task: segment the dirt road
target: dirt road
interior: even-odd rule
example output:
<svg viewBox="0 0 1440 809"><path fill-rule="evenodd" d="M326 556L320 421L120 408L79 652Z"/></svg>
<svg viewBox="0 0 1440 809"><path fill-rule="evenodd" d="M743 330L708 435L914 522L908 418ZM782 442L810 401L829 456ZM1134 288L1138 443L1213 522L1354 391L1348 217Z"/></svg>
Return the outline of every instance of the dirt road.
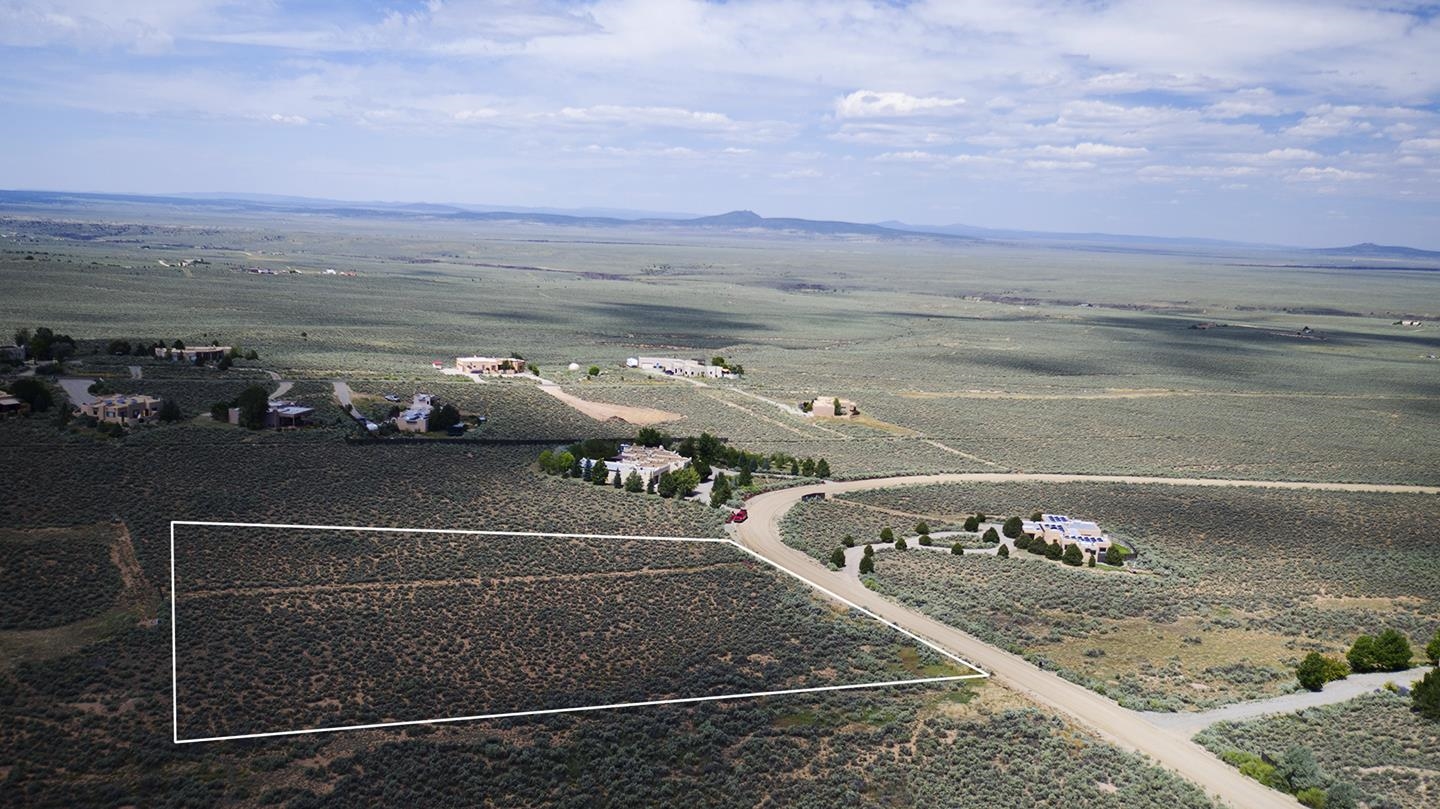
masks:
<svg viewBox="0 0 1440 809"><path fill-rule="evenodd" d="M1220 801L1238 809L1257 807L1294 807L1299 805L1290 797L1250 780L1190 740L1186 729L1164 728L1084 687L1071 682L919 612L887 600L854 579L829 570L807 554L782 543L779 520L803 495L815 493L833 494L906 485L977 482L1102 482L1210 486L1254 486L1289 489L1407 493L1440 493L1440 488L1384 484L1335 484L1303 482L1165 478L1138 476L1103 476L1002 473L955 473L822 483L760 494L747 500L748 521L731 527L740 543L807 582L832 591L974 663L1038 703L1054 709L1120 747L1146 755L1198 785Z"/></svg>

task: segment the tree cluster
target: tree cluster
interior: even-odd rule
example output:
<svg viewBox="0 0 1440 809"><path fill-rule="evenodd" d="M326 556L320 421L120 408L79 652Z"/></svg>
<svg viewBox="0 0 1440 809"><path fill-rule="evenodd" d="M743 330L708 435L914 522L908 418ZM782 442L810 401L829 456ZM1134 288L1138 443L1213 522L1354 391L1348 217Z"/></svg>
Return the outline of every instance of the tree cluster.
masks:
<svg viewBox="0 0 1440 809"><path fill-rule="evenodd" d="M1361 635L1355 641L1346 656L1351 669L1357 673L1402 671L1410 667L1412 652L1408 639L1401 633L1393 629L1386 629L1377 636Z"/></svg>
<svg viewBox="0 0 1440 809"><path fill-rule="evenodd" d="M1346 678L1350 672L1350 667L1345 661L1325 656L1311 651L1296 668L1297 679L1301 686L1311 691L1321 691L1327 682Z"/></svg>

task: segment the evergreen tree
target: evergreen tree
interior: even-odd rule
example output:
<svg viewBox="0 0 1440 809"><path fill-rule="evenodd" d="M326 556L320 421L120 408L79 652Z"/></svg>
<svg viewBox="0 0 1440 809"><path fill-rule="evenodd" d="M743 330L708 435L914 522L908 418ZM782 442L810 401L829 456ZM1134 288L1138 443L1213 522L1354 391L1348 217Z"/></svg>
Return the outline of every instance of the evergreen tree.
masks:
<svg viewBox="0 0 1440 809"><path fill-rule="evenodd" d="M165 399L162 404L159 410L158 415L159 420L165 422L175 422L183 419L183 414L178 404L172 399Z"/></svg>
<svg viewBox="0 0 1440 809"><path fill-rule="evenodd" d="M235 406L239 408L239 425L254 430L262 429L265 425L265 421L269 406L268 393L264 388L257 385L253 385L246 388L236 400Z"/></svg>
<svg viewBox="0 0 1440 809"><path fill-rule="evenodd" d="M659 476L656 492L662 497L670 498L675 496L677 488L673 473L669 472L662 472Z"/></svg>
<svg viewBox="0 0 1440 809"><path fill-rule="evenodd" d="M791 459L790 468L790 474L793 476L800 476L800 466L798 460L794 459Z"/></svg>
<svg viewBox="0 0 1440 809"><path fill-rule="evenodd" d="M999 535L993 526L986 529L981 538L987 543L998 544L1000 540Z"/></svg>
<svg viewBox="0 0 1440 809"><path fill-rule="evenodd" d="M1030 517L1030 521L1035 522L1040 522L1043 518L1043 514L1040 512L1033 512Z"/></svg>
<svg viewBox="0 0 1440 809"><path fill-rule="evenodd" d="M1123 556L1117 546L1113 545L1106 549L1105 558L1105 562L1109 565L1118 567L1123 565Z"/></svg>
<svg viewBox="0 0 1440 809"><path fill-rule="evenodd" d="M963 545L959 542L953 543L950 551L952 555L964 555L964 549Z"/></svg>
<svg viewBox="0 0 1440 809"><path fill-rule="evenodd" d="M1425 647L1425 655L1431 666L1440 665L1440 630L1437 630L1435 635Z"/></svg>
<svg viewBox="0 0 1440 809"><path fill-rule="evenodd" d="M1320 768L1311 750L1304 746L1294 746L1287 751L1276 765L1276 773L1289 787L1291 791L1297 793L1309 789L1322 789L1328 780Z"/></svg>
<svg viewBox="0 0 1440 809"><path fill-rule="evenodd" d="M1081 566L1083 562L1083 554L1078 544L1071 543L1064 551L1062 557L1063 562L1070 566Z"/></svg>
<svg viewBox="0 0 1440 809"><path fill-rule="evenodd" d="M908 546L905 539L903 537L897 538L894 542L894 546L896 550L901 551L906 550Z"/></svg>
<svg viewBox="0 0 1440 809"><path fill-rule="evenodd" d="M838 416L842 416L844 412L840 401L837 397L833 399L833 415Z"/></svg>
<svg viewBox="0 0 1440 809"><path fill-rule="evenodd" d="M732 493L729 481L722 473L717 474L713 484L710 499L710 506L717 508L730 500Z"/></svg>
<svg viewBox="0 0 1440 809"><path fill-rule="evenodd" d="M1022 520L1017 516L1012 516L1005 521L1003 525L1003 532L1006 537L1013 539L1019 537L1022 532Z"/></svg>
<svg viewBox="0 0 1440 809"><path fill-rule="evenodd" d="M1052 560L1059 560L1063 557L1065 550L1063 543L1059 540L1050 544L1045 553L1046 558Z"/></svg>
<svg viewBox="0 0 1440 809"><path fill-rule="evenodd" d="M874 549L872 544L868 543L864 546L864 550L863 554L866 558L874 555Z"/></svg>
<svg viewBox="0 0 1440 809"><path fill-rule="evenodd" d="M645 485L644 481L637 471L632 470L625 480L625 488L627 492L634 493L639 493L644 491Z"/></svg>
<svg viewBox="0 0 1440 809"><path fill-rule="evenodd" d="M1048 555L1050 544L1044 539L1038 537L1030 543L1027 549L1029 553L1044 556Z"/></svg>
<svg viewBox="0 0 1440 809"><path fill-rule="evenodd" d="M843 538L842 542L845 547L849 548L855 546L855 541L852 535L847 534Z"/></svg>
<svg viewBox="0 0 1440 809"><path fill-rule="evenodd" d="M1032 538L1028 535L1023 533L1020 537L1015 538L1012 543L1017 550L1024 550L1028 548L1032 542Z"/></svg>
<svg viewBox="0 0 1440 809"><path fill-rule="evenodd" d="M1427 719L1440 722L1440 668L1433 668L1420 681L1416 682L1412 690L1412 710Z"/></svg>
<svg viewBox="0 0 1440 809"><path fill-rule="evenodd" d="M655 494L657 491L658 476L652 475L646 482L646 492L650 494Z"/></svg>
<svg viewBox="0 0 1440 809"><path fill-rule="evenodd" d="M806 457L801 463L801 477L814 477L815 473L815 463L812 458Z"/></svg>
<svg viewBox="0 0 1440 809"><path fill-rule="evenodd" d="M964 520L963 529L968 532L975 532L979 530L980 521L976 516L972 515Z"/></svg>
<svg viewBox="0 0 1440 809"><path fill-rule="evenodd" d="M1317 652L1311 651L1296 668L1296 676L1299 683L1303 688L1313 692L1321 691L1326 682L1326 672L1327 668L1324 657Z"/></svg>
<svg viewBox="0 0 1440 809"><path fill-rule="evenodd" d="M583 476L584 470L582 467L582 460L577 456L571 454L571 461L568 471L568 476L572 478L579 478ZM570 454L568 452L564 454Z"/></svg>
<svg viewBox="0 0 1440 809"><path fill-rule="evenodd" d="M830 563L837 568L844 568L846 560L845 553L843 548L836 548L832 553Z"/></svg>
<svg viewBox="0 0 1440 809"><path fill-rule="evenodd" d="M860 561L858 570L861 575L874 573L874 565L873 556L869 555L865 555Z"/></svg>
<svg viewBox="0 0 1440 809"><path fill-rule="evenodd" d="M881 529L879 536L882 542L890 542L894 541L894 532L890 527L886 526Z"/></svg>
<svg viewBox="0 0 1440 809"><path fill-rule="evenodd" d="M1375 639L1375 648L1380 671L1402 671L1409 668L1413 654L1408 639L1401 633L1393 629L1386 629Z"/></svg>
<svg viewBox="0 0 1440 809"><path fill-rule="evenodd" d="M976 512L975 516L978 522L984 522L987 520L987 516L982 512Z"/></svg>
<svg viewBox="0 0 1440 809"><path fill-rule="evenodd" d="M753 477L750 461L742 461L741 467L736 479L737 486L742 487L747 487L753 485Z"/></svg>
<svg viewBox="0 0 1440 809"><path fill-rule="evenodd" d="M831 477L831 470L827 460L821 457L816 463L814 471L814 476L823 479L827 479Z"/></svg>
<svg viewBox="0 0 1440 809"><path fill-rule="evenodd" d="M613 475L612 482L613 487L617 489L623 489L624 485L624 481L620 472L617 468Z"/></svg>
<svg viewBox="0 0 1440 809"><path fill-rule="evenodd" d="M1087 551L1087 561L1086 563L1088 567L1093 568L1096 566L1096 552L1093 548Z"/></svg>
<svg viewBox="0 0 1440 809"><path fill-rule="evenodd" d="M1358 673L1367 673L1379 670L1379 664L1375 646L1375 638L1368 635L1360 635L1353 643L1347 654L1347 660L1352 670Z"/></svg>
<svg viewBox="0 0 1440 809"><path fill-rule="evenodd" d="M914 526L914 534L921 535L930 533L930 529L927 522L921 521Z"/></svg>
<svg viewBox="0 0 1440 809"><path fill-rule="evenodd" d="M933 543L932 538L927 534L921 534L918 538L918 543L923 546L931 546Z"/></svg>
<svg viewBox="0 0 1440 809"><path fill-rule="evenodd" d="M997 551L997 556L1004 558L1008 558L1010 554L1008 546L1001 544Z"/></svg>

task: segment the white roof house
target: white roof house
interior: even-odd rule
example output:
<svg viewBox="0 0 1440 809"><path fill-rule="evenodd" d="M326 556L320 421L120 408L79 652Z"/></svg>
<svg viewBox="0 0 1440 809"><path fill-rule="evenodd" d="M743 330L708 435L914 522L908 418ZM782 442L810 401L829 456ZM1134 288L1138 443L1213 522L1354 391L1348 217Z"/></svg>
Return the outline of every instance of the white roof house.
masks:
<svg viewBox="0 0 1440 809"><path fill-rule="evenodd" d="M654 448L630 444L621 444L618 458L603 462L611 475L618 471L623 479L633 471L638 473L644 483L648 484L652 478L664 473L677 471L689 465L689 459L676 453L661 447Z"/></svg>
<svg viewBox="0 0 1440 809"><path fill-rule="evenodd" d="M627 358L627 366L653 371L675 376L719 378L726 376L728 372L724 367L709 365L698 360L663 357L642 357L635 358L636 364L632 366Z"/></svg>
<svg viewBox="0 0 1440 809"><path fill-rule="evenodd" d="M1058 541L1063 545L1078 544L1084 550L1104 551L1110 547L1111 541L1095 522L1075 519L1066 515L1052 514L1042 514L1039 522L1026 520L1022 521L1022 531L1033 536L1041 537L1052 543Z"/></svg>

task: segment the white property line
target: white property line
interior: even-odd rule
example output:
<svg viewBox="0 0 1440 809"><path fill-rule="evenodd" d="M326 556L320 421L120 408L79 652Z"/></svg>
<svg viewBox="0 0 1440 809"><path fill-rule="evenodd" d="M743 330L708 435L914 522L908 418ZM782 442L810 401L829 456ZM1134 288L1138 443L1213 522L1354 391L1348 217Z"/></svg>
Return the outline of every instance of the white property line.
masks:
<svg viewBox="0 0 1440 809"><path fill-rule="evenodd" d="M972 663L905 629L861 606L804 578L730 539L718 538L443 529L174 520L170 524L170 589L172 657L172 739L174 744L185 744L419 725L427 725L676 704L682 704L772 696L938 683L989 678L990 674ZM464 716L323 727L181 739L179 733L178 694L178 645L176 601L175 534L176 525L219 527L262 528L398 533L445 534L481 536L547 537L577 539L637 540L726 544L761 561L940 654L973 670L975 674L955 675L713 695L483 714Z"/></svg>

